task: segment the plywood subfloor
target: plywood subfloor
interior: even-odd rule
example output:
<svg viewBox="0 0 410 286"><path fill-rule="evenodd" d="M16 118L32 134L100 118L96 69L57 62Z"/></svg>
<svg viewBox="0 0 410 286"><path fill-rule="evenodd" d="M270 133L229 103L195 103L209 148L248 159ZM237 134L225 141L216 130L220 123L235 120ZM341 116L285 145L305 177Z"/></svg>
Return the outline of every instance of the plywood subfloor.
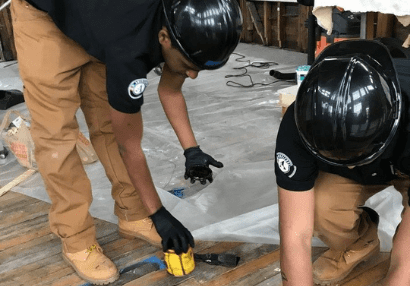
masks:
<svg viewBox="0 0 410 286"><path fill-rule="evenodd" d="M278 245L256 244L236 242L221 242L197 241L195 253L230 253L241 257L238 266L234 268L210 265L198 261L195 271L186 277L177 278L167 274L162 260L163 255L160 250L140 240L127 240L119 237L116 225L96 218L97 238L104 250L106 255L114 261L120 270L121 274L120 279L111 285L141 286L148 285L173 285L188 286L207 285L264 286L277 286L281 285ZM0 197L0 286L28 285L32 286L55 285L63 286L90 285L78 277L73 270L62 260L60 240L50 232L48 222L48 211L51 204L11 191ZM360 265L339 286L356 286L379 285L387 270L389 262L389 253L382 253L377 257ZM313 248L313 260L327 248Z"/></svg>

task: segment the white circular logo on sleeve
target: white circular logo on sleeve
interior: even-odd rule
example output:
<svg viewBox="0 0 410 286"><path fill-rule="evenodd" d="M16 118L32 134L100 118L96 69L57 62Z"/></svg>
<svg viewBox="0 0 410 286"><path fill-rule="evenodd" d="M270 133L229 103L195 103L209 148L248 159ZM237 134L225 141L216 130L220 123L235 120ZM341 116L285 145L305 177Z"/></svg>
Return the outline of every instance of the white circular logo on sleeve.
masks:
<svg viewBox="0 0 410 286"><path fill-rule="evenodd" d="M143 93L148 85L148 80L144 78L140 79L137 79L131 82L128 88L128 92L129 96L133 99L138 99L142 97Z"/></svg>
<svg viewBox="0 0 410 286"><path fill-rule="evenodd" d="M292 173L289 176L290 179L296 172L296 167L292 162L288 156L280 152L279 151L276 155L276 157L277 163L281 171L285 174L286 174L290 172Z"/></svg>

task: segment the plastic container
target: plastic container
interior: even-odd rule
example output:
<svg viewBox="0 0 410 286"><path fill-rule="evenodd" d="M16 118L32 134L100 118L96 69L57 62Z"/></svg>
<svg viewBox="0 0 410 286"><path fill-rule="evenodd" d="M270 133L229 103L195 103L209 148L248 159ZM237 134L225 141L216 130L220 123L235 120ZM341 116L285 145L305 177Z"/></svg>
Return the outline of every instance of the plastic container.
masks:
<svg viewBox="0 0 410 286"><path fill-rule="evenodd" d="M301 83L307 74L310 68L310 65L302 65L297 67L296 72L297 86L300 86Z"/></svg>

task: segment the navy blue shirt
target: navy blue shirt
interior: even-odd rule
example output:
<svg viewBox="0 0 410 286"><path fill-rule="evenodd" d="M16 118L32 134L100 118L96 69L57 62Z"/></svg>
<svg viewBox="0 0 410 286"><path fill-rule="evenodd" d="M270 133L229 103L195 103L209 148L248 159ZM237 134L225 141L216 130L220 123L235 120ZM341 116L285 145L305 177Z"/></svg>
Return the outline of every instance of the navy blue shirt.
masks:
<svg viewBox="0 0 410 286"><path fill-rule="evenodd" d="M407 152L410 145L410 132L409 128L410 112L410 60L399 60L394 61L402 92L403 102L403 115L398 129L393 140L383 154L372 163L350 169L346 167L339 167L327 164L317 158L306 148L299 135L296 124L294 114L294 104L290 105L285 114L280 125L276 142L275 161L275 167L276 181L278 186L287 190L296 191L305 191L313 188L319 171L335 174L351 179L361 184L368 185L385 184L396 178L396 169L402 173L410 175L410 152Z"/></svg>
<svg viewBox="0 0 410 286"><path fill-rule="evenodd" d="M139 111L143 102L143 92L147 84L146 76L149 71L163 61L161 46L158 41L158 33L161 29L164 17L161 0L123 0L119 1L111 0L27 0L33 6L48 13L63 33L78 43L91 55L105 63L107 68L107 90L109 103L114 109L126 113L135 113Z"/></svg>

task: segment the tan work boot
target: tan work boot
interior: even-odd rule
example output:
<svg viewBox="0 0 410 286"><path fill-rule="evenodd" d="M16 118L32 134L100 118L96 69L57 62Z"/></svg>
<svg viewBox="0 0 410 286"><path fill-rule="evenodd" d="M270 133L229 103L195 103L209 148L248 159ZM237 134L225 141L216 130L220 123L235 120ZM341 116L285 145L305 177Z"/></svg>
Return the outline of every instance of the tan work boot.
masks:
<svg viewBox="0 0 410 286"><path fill-rule="evenodd" d="M144 240L153 245L158 247L162 247L161 243L162 239L157 232L153 223L151 219L148 217L142 220L134 221L128 221L120 219L118 224L119 226L119 232L120 236L127 239L131 239L138 238Z"/></svg>
<svg viewBox="0 0 410 286"><path fill-rule="evenodd" d="M119 272L116 267L114 263L107 257L103 253L101 248L98 244L90 247L82 251L74 253L65 253L64 249L62 254L65 261L72 266L80 277L85 280L93 284L99 285L103 285L111 283L115 281L119 278Z"/></svg>
<svg viewBox="0 0 410 286"><path fill-rule="evenodd" d="M378 217L377 213L370 209L372 220L370 220L368 214L367 218L370 224L368 229L365 235L343 252L330 249L320 256L313 264L313 277L315 284L324 285L332 285L342 280L360 263L366 261L380 252L380 242L377 235ZM367 208L365 212L370 212ZM376 213L377 218L373 218Z"/></svg>

